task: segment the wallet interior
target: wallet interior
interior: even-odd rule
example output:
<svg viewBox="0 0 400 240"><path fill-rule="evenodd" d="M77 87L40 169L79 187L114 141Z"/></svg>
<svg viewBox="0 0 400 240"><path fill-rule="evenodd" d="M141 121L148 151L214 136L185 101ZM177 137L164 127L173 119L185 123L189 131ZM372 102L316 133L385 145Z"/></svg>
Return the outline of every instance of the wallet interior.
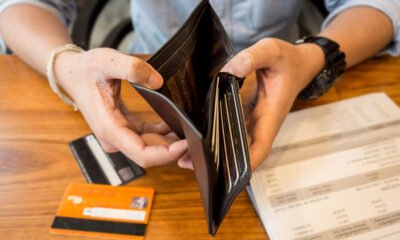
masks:
<svg viewBox="0 0 400 240"><path fill-rule="evenodd" d="M189 144L189 149L207 218L210 233L214 235L237 194L243 189L248 182L251 174L245 126L242 107L239 94L239 87L244 79L238 78L227 73L219 73L220 69L234 56L235 52L221 23L208 1L201 1L189 18L178 32L148 61L162 76L165 82L161 89L154 91L138 85L132 84L167 124L181 137L186 138Z"/></svg>

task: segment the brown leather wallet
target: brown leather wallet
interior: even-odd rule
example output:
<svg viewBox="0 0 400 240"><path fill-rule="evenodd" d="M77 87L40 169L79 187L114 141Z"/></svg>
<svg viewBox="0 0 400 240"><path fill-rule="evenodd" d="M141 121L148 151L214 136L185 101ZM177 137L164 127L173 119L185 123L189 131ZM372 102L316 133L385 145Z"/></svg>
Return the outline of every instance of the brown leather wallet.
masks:
<svg viewBox="0 0 400 240"><path fill-rule="evenodd" d="M185 23L175 35L152 57L148 61L162 76L165 82L162 88L156 91L148 89L139 85L132 84L135 88L179 137L186 138L189 144L189 150L200 191L207 220L209 233L214 235L235 198L250 180L251 172L247 138L242 106L239 93L239 87L244 80L227 73L220 73L221 69L235 53L223 26L208 1L201 1Z"/></svg>

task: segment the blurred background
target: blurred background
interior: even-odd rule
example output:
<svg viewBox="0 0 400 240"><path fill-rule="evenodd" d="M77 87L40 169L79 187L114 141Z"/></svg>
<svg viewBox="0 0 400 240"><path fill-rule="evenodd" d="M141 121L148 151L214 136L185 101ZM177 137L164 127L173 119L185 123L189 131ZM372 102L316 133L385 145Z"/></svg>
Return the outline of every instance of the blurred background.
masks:
<svg viewBox="0 0 400 240"><path fill-rule="evenodd" d="M116 32L119 24L123 23L124 20L129 22L130 16L130 0L77 0L79 15L73 27L73 37L75 41L81 41L79 45L86 47L87 43L89 48L93 48L102 46L107 37L118 38L113 42L107 44L118 45L116 48L123 52L128 52L130 43L133 36L132 30L127 31L130 33L126 34L120 32ZM82 24L85 22L93 18L94 22L92 29L86 24ZM125 36L115 36L119 34L123 34ZM125 28L129 26L121 26ZM116 46L108 46L112 48ZM87 34L90 36L83 36ZM92 14L92 16L88 15Z"/></svg>

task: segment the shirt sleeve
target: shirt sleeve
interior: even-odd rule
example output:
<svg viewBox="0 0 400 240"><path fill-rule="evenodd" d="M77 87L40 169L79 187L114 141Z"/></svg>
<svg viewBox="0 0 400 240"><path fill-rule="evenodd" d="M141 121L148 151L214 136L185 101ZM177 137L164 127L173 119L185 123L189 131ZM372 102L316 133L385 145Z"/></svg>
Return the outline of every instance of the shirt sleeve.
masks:
<svg viewBox="0 0 400 240"><path fill-rule="evenodd" d="M325 29L334 18L339 14L345 10L353 7L362 6L366 6L374 8L379 10L389 17L388 18L392 21L394 35L391 44L378 55L389 54L393 56L400 56L400 0L325 0L326 6L330 13L323 23L322 29Z"/></svg>

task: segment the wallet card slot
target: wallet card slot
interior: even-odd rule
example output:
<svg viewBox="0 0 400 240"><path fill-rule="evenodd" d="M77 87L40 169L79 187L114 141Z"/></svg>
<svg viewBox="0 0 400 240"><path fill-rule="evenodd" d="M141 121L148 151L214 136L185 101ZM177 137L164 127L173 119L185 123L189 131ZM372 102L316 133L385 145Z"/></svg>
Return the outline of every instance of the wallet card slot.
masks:
<svg viewBox="0 0 400 240"><path fill-rule="evenodd" d="M244 119L242 106L239 93L239 87L237 81L231 78L229 80L229 89L228 87L229 96L231 97L229 103L232 109L233 110L229 112L235 117L232 117L232 124L235 128L234 132L235 134L234 138L238 155L238 160L237 162L240 174L241 175L247 171L248 167L248 161L249 163L247 148L248 150L247 140L246 142L247 136L246 130L244 125L245 119Z"/></svg>
<svg viewBox="0 0 400 240"><path fill-rule="evenodd" d="M228 138L227 133L226 119L225 112L225 108L223 100L219 101L220 107L221 122L220 120L221 127L221 133L222 137L220 140L223 147L223 151L221 155L221 166L223 173L224 184L223 185L225 189L225 191L218 191L221 192L225 192L229 193L231 191L233 183L232 184L232 179L230 171L231 168L229 158L230 160L230 156L228 153L228 145L229 143L224 140ZM217 180L222 181L222 177Z"/></svg>
<svg viewBox="0 0 400 240"><path fill-rule="evenodd" d="M216 172L218 172L220 163L220 139L219 135L220 131L220 117L219 113L220 109L219 105L219 78L218 76L215 80L214 93L213 106L214 104L213 114L212 133L212 137L211 148L215 155L214 158L216 168ZM218 176L218 174L215 175Z"/></svg>
<svg viewBox="0 0 400 240"><path fill-rule="evenodd" d="M220 159L221 163L216 190L214 198L215 199L214 220L218 226L236 197L250 179L251 174L249 166L249 162L247 144L247 138L243 113L239 92L239 78L227 73L219 73L217 79L221 80L219 81L220 128L220 140L221 150Z"/></svg>
<svg viewBox="0 0 400 240"><path fill-rule="evenodd" d="M227 159L230 163L231 168L230 169L230 174L232 179L232 183L234 187L237 183L239 179L239 171L237 162L238 162L237 146L235 140L235 135L234 131L235 131L232 117L232 113L233 109L231 109L230 103L230 99L231 97L229 92L228 92L224 94L223 102L224 100L224 111L223 111L226 117L227 135L226 133L227 137L223 140L227 142L228 148L228 159Z"/></svg>
<svg viewBox="0 0 400 240"><path fill-rule="evenodd" d="M159 91L164 95L170 99L179 107L181 111L185 113L190 119L197 127L199 124L199 118L201 113L197 109L201 109L202 105L199 101L199 96L198 89L196 86L194 74L193 72L192 61L188 59L176 70L175 74L165 81L163 88Z"/></svg>

